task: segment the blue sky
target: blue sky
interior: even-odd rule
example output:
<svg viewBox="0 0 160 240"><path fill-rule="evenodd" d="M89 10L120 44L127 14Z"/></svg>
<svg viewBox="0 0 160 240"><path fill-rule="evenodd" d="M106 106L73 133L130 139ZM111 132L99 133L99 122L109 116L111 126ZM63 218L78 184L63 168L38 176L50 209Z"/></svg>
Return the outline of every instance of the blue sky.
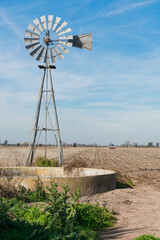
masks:
<svg viewBox="0 0 160 240"><path fill-rule="evenodd" d="M66 20L72 29L73 35L93 32L93 50L89 51L73 48L65 58L57 63L53 79L62 139L65 142L108 144L110 142L121 144L128 140L134 142L145 144L151 141L155 142L160 141L160 0L83 0L79 1L71 0L62 0L58 1L50 0L30 0L24 1L12 0L0 0L0 30L1 34L0 41L0 139L2 143L6 138L10 143L23 142L29 140L37 98L39 90L42 72L37 68L38 62L30 57L25 49L23 39L26 28L36 17L53 14Z"/></svg>

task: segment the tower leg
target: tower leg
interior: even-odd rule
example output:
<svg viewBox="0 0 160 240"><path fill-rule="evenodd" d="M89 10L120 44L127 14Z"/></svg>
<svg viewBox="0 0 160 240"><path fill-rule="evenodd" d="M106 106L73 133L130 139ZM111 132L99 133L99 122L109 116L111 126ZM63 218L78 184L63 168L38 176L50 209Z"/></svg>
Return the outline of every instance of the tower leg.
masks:
<svg viewBox="0 0 160 240"><path fill-rule="evenodd" d="M58 117L57 113L55 100L53 87L52 78L50 66L49 67L49 74L50 80L51 92L53 104L53 108L55 120L56 131L57 139L58 146L59 160L59 164L64 165L63 153L62 146L61 138L60 134L60 130L58 121Z"/></svg>
<svg viewBox="0 0 160 240"><path fill-rule="evenodd" d="M27 155L25 163L25 166L31 166L32 164L32 163L34 156L36 145L36 139L38 131L38 126L40 111L42 98L44 82L46 72L46 68L44 68L43 75L41 83L40 91L37 104L36 112L35 117L35 121L33 131L34 132L33 141L34 142L30 143L29 149L29 153Z"/></svg>

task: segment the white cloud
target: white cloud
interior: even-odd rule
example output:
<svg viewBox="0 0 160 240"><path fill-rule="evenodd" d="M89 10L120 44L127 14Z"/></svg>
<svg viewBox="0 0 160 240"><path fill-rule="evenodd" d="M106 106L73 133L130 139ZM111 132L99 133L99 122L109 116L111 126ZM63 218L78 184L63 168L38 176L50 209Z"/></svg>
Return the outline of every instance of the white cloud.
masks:
<svg viewBox="0 0 160 240"><path fill-rule="evenodd" d="M155 142L159 140L159 134L157 130L159 128L160 114L160 110L146 109L145 108L140 111L134 110L127 112L116 110L118 111L114 111L106 109L77 109L59 109L59 117L61 129L62 137L63 141L68 142L91 143L95 143L106 144L111 141L117 144L121 144L128 140L132 141L137 141L142 144L146 143L152 140Z"/></svg>
<svg viewBox="0 0 160 240"><path fill-rule="evenodd" d="M62 72L58 71L53 75L53 79L56 96L56 100L62 100L62 105L57 108L62 129L63 141L70 142L75 141L83 143L103 143L111 141L115 143L121 143L128 139L132 141L144 142L153 137L156 141L159 118L159 105L154 106L153 101L158 102L159 97L150 95L151 91L154 91L160 88L159 76L160 72L159 67L160 62L159 51L157 50L145 56L124 56L119 53L111 53L99 59L99 68L97 73L97 68L93 69L89 76L71 73L70 70ZM0 109L2 116L0 120L1 132L4 138L7 131L9 142L12 142L13 136L9 136L9 133L16 129L15 134L15 141L18 142L18 138L27 141L32 126L31 122L33 118L41 79L41 72L34 72L34 67L30 67L32 63L10 58L9 65L11 71L7 71L7 56L6 62L0 69L2 78L6 79L4 84L1 83L0 94ZM76 102L77 98L80 101L79 108ZM68 101L70 101L67 106L61 107ZM14 81L11 87L9 81ZM22 80L24 80L24 86L21 85ZM85 100L85 103L80 103ZM4 134L4 128L6 131Z"/></svg>
<svg viewBox="0 0 160 240"><path fill-rule="evenodd" d="M8 15L4 9L0 9L0 17L3 24L4 22L5 26L7 26L9 29L10 30L12 31L17 35L15 36L22 37L22 30L21 32L17 24L15 23L14 22L12 18L12 21L9 17L9 13Z"/></svg>
<svg viewBox="0 0 160 240"><path fill-rule="evenodd" d="M133 3L120 8L109 12L105 14L102 15L105 17L109 17L113 15L116 15L121 14L128 11L133 10L140 7L144 7L146 6L154 3L158 1L156 0L150 0L148 1L142 1L137 3Z"/></svg>
<svg viewBox="0 0 160 240"><path fill-rule="evenodd" d="M88 103L87 106L94 107L104 107L113 106L117 106L118 104L112 102L104 101L103 102L99 101L101 102L96 102Z"/></svg>

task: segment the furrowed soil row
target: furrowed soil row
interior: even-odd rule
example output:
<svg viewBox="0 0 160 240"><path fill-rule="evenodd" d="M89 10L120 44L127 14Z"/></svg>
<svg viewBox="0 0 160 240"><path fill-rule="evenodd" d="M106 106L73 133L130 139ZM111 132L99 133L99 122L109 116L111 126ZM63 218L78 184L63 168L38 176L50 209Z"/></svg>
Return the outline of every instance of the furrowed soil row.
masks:
<svg viewBox="0 0 160 240"><path fill-rule="evenodd" d="M108 169L117 171L117 177L123 177L123 181L133 180L136 184L139 183L152 184L160 189L160 148L122 148L110 149L106 147L63 147L65 165L71 165L75 167L87 167ZM6 147L0 146L0 166L22 166L27 151L27 147ZM47 153L49 158L54 158L58 155L56 149L49 147ZM36 157L44 155L44 147L38 147L36 153Z"/></svg>

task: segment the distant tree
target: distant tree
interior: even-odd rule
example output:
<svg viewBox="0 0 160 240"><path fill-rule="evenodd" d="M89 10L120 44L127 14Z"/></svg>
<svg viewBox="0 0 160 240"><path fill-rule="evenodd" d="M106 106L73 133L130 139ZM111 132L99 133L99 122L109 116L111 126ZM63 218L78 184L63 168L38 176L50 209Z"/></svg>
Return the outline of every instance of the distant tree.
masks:
<svg viewBox="0 0 160 240"><path fill-rule="evenodd" d="M73 147L77 147L77 143L73 143L72 145Z"/></svg>
<svg viewBox="0 0 160 240"><path fill-rule="evenodd" d="M159 142L157 142L156 145L156 147L159 147Z"/></svg>
<svg viewBox="0 0 160 240"><path fill-rule="evenodd" d="M138 143L136 142L134 142L133 145L133 147L138 147Z"/></svg>
<svg viewBox="0 0 160 240"><path fill-rule="evenodd" d="M148 145L148 147L153 147L153 142L149 142Z"/></svg>
<svg viewBox="0 0 160 240"><path fill-rule="evenodd" d="M16 145L16 146L20 146L20 145L19 141Z"/></svg>
<svg viewBox="0 0 160 240"><path fill-rule="evenodd" d="M113 143L111 142L109 142L108 145L109 146Z"/></svg>
<svg viewBox="0 0 160 240"><path fill-rule="evenodd" d="M130 141L126 141L124 145L126 146L124 147L129 147L130 145Z"/></svg>
<svg viewBox="0 0 160 240"><path fill-rule="evenodd" d="M3 143L4 146L7 146L8 144L8 140L5 140Z"/></svg>

